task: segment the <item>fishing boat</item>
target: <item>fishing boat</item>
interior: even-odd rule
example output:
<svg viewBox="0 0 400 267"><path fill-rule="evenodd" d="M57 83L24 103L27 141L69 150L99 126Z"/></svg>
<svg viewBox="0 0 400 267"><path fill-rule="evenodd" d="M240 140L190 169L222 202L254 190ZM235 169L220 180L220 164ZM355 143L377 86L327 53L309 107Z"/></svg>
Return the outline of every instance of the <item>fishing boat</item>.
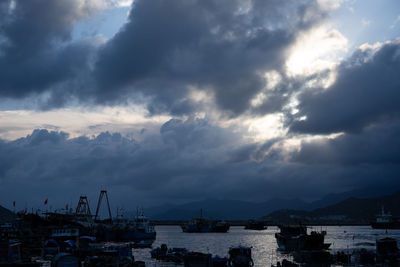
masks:
<svg viewBox="0 0 400 267"><path fill-rule="evenodd" d="M264 221L260 220L249 220L245 226L244 229L249 230L266 230L267 228Z"/></svg>
<svg viewBox="0 0 400 267"><path fill-rule="evenodd" d="M312 250L319 250L328 249L330 245L329 243L324 243L324 239L327 231L316 232L318 231L312 231L309 235L307 232L307 227L301 225L297 226L290 225L292 226L279 226L280 232L275 234L275 236L279 249L286 251Z"/></svg>
<svg viewBox="0 0 400 267"><path fill-rule="evenodd" d="M135 230L133 234L133 239L135 240L156 239L156 233L154 225L152 224L148 218L144 214L143 209L139 210L141 211L137 210L137 214L134 219L133 221L133 225Z"/></svg>
<svg viewBox="0 0 400 267"><path fill-rule="evenodd" d="M381 214L377 215L375 219L375 221L371 222L371 227L374 229L400 229L400 218L398 217L393 216L389 213L385 213L384 207L382 206L381 210Z"/></svg>
<svg viewBox="0 0 400 267"><path fill-rule="evenodd" d="M254 264L251 253L251 247L237 246L239 247L231 247L229 250L229 258L228 260L229 266L238 266L249 267L254 266Z"/></svg>
<svg viewBox="0 0 400 267"><path fill-rule="evenodd" d="M385 238L377 239L376 242L376 258L377 262L381 263L385 263L389 264L386 266L398 266L398 262L400 255L399 253L399 249L397 245L397 240L393 238L389 237L383 237Z"/></svg>
<svg viewBox="0 0 400 267"><path fill-rule="evenodd" d="M183 232L190 233L208 233L212 232L225 233L229 230L230 226L227 222L218 220L208 220L202 217L202 209L200 212L200 217L196 218L194 218L188 222L182 225L181 226Z"/></svg>

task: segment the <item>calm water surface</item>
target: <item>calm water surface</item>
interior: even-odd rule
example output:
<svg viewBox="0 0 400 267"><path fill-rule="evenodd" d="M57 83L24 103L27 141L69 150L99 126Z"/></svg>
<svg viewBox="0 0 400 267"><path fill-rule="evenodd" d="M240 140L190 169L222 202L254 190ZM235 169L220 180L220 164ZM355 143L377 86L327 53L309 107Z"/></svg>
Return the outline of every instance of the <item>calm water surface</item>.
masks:
<svg viewBox="0 0 400 267"><path fill-rule="evenodd" d="M186 248L190 251L194 251L206 253L210 253L214 255L227 256L230 247L239 245L252 247L252 254L255 266L271 266L271 263L276 263L284 258L291 259L289 255L285 255L277 251L277 246L274 235L278 231L278 227L270 227L266 230L260 231L246 230L242 227L231 227L228 233L183 233L179 226L156 226L157 238L153 244L153 248L157 247L164 243L170 248L175 247L179 247ZM367 243L375 243L376 239L387 236L395 237L400 242L400 230L389 230L386 234L384 230L375 230L368 226L324 226L322 227L311 227L308 231L317 230L323 230L327 231L327 235L325 239L325 243L332 243L331 247L332 251L359 248L375 249ZM151 259L150 254L150 249L134 249L135 260L142 260L146 262L146 266L176 266L173 264L167 264Z"/></svg>

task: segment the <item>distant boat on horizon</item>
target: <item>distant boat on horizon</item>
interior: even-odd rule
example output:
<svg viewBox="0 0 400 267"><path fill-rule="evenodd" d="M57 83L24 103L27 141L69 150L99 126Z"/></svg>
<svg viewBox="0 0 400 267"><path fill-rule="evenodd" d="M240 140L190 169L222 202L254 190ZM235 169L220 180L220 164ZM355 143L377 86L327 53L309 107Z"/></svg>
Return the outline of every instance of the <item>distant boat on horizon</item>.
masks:
<svg viewBox="0 0 400 267"><path fill-rule="evenodd" d="M371 227L374 229L400 229L400 219L398 216L394 216L389 213L385 213L384 207L382 206L381 210L381 214L378 214L375 219L375 221L371 222Z"/></svg>
<svg viewBox="0 0 400 267"><path fill-rule="evenodd" d="M248 220L246 225L245 225L244 229L249 230L266 230L267 228L265 221L261 220Z"/></svg>
<svg viewBox="0 0 400 267"><path fill-rule="evenodd" d="M194 218L188 222L182 225L181 226L183 232L190 233L205 233L214 232L225 233L229 230L230 226L227 222L218 220L208 220L202 217L202 208L200 211L200 217L196 218Z"/></svg>

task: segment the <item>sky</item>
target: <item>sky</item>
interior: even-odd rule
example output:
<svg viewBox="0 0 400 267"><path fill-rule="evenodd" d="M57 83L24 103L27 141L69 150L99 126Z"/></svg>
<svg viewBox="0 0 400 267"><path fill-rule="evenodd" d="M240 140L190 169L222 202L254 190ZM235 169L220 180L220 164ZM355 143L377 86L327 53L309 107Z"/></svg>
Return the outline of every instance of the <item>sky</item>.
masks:
<svg viewBox="0 0 400 267"><path fill-rule="evenodd" d="M234 199L252 201L264 201L271 198L300 198L313 201L327 194L344 192L364 188L400 188L400 140L400 2L396 0L153 0L0 0L0 205L10 208L15 200L17 209L42 207L45 198L53 208L75 205L80 195L87 195L94 204L101 189L109 190L111 205L133 210L138 206L152 206L167 203L182 203L205 199Z"/></svg>

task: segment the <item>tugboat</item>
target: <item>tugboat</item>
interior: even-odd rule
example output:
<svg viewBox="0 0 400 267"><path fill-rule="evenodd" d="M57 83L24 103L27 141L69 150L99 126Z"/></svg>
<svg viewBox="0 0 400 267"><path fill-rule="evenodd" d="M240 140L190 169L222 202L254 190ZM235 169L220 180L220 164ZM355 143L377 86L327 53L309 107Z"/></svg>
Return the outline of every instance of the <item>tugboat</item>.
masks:
<svg viewBox="0 0 400 267"><path fill-rule="evenodd" d="M328 249L330 245L329 243L324 243L324 239L326 234L326 231L317 232L313 231L309 234L307 234L307 228L304 226L298 225L300 226L279 226L280 232L275 234L275 238L276 238L279 249L286 251L313 250L319 250Z"/></svg>
<svg viewBox="0 0 400 267"><path fill-rule="evenodd" d="M198 218L193 218L192 220L185 224L181 225L182 231L188 233L205 233L214 232L225 233L229 230L230 226L229 224L224 221L210 221L202 217L202 209L200 212L200 217Z"/></svg>
<svg viewBox="0 0 400 267"><path fill-rule="evenodd" d="M371 227L374 229L400 229L400 218L392 216L390 213L385 213L384 208L382 205L381 214L377 215L375 221L373 222L371 222Z"/></svg>

